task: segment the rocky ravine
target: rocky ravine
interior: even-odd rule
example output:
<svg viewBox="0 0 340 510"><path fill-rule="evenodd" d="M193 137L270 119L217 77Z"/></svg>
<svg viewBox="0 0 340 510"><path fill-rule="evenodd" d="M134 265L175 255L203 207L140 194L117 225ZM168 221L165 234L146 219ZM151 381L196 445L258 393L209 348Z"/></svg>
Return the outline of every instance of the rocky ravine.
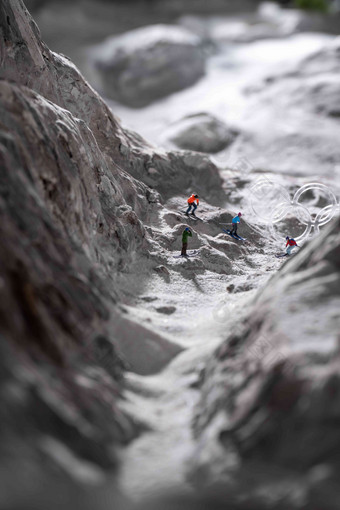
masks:
<svg viewBox="0 0 340 510"><path fill-rule="evenodd" d="M220 234L220 222L229 222L234 209L217 169L206 156L188 151L159 152L134 133L124 130L104 103L66 57L51 52L40 40L38 29L20 0L1 3L0 75L1 245L0 293L2 428L1 504L14 508L32 500L32 506L74 505L80 489L73 482L101 485L119 464L118 449L152 426L133 405L122 404L125 370L130 370L128 399L151 390L143 389L142 376L156 374L195 339L184 324L190 313L181 299L184 284L195 297L202 322L195 326L203 341L214 335L215 342L226 334L223 320L217 320L216 299L224 299L227 283L242 299L243 293L264 283L280 263L266 264L260 234L250 222L243 226L250 243L245 247ZM202 373L185 352L180 375L190 374L181 391L193 386L196 400L203 391L194 426L198 448L213 419L230 395L223 393L231 375L224 382L225 358L235 364L234 349L251 339L247 330L229 338ZM204 196L203 222L194 225L192 247L198 250L198 257L187 262L174 257L184 222L181 213L185 196L193 190ZM303 253L313 254L316 246L312 243L275 278L288 280L292 271L301 271L301 286L316 276L307 266ZM337 269L333 245L337 242L335 235L325 239L325 256L320 252L320 276L333 283ZM272 378L283 369L275 365L271 370L260 370L259 385L273 390ZM202 454L196 451L190 467L192 481L200 480ZM272 307L271 294L277 292L274 279L263 294L265 303ZM221 420L220 440L229 449L229 430ZM295 384L285 410L295 418ZM170 293L166 307L152 304L155 297ZM247 464L247 458L232 452L227 461ZM315 301L315 310L326 320L323 300ZM236 378L243 389L248 386L248 378L240 371ZM110 482L110 500L124 506ZM222 380L223 392L218 384L210 394L209 384L216 378ZM271 332L270 315L257 321ZM232 403L246 418L257 414ZM160 318L177 310L170 325ZM207 319L212 312L218 327L212 330ZM258 407L267 413L267 400L258 399ZM326 374L331 363L324 354L322 367ZM307 383L303 388L312 399L314 394ZM183 422L189 435L190 414ZM258 320L255 312L250 312L248 321ZM253 427L255 443L258 438L256 423ZM205 363L209 348L199 361ZM225 457L223 448L218 448L219 456ZM327 456L328 446L319 445ZM240 364L250 361L241 355ZM266 449L260 448L260 455L266 456ZM252 336L259 330L252 326ZM304 370L315 369L311 363ZM205 465L203 473L211 473ZM334 313L333 300L329 309Z"/></svg>

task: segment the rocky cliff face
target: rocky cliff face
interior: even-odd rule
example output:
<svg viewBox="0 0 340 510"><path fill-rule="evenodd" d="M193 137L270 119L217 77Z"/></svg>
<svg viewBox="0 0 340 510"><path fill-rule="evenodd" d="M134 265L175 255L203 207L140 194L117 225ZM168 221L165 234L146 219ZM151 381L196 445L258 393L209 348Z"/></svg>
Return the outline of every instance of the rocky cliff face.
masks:
<svg viewBox="0 0 340 510"><path fill-rule="evenodd" d="M126 174L120 183L98 145L98 139L81 117L92 113L97 136L101 129L95 118L100 100L93 95L93 102L86 114L81 101L77 117L65 108L75 85L62 95L63 80L76 80L85 91L87 86L68 62L61 57L53 56L39 41L36 29L21 1L1 4L1 63L0 99L1 121L0 131L1 187L1 278L2 394L1 423L3 435L4 479L1 494L3 504L21 497L13 489L13 480L27 462L33 466L21 484L22 494L29 494L29 488L42 477L41 461L47 477L57 465L62 473L83 479L94 480L116 466L116 453L110 446L128 441L139 431L133 420L118 410L117 401L120 394L123 363L113 344L106 325L117 297L113 280L105 280L110 272L133 262L134 251L144 245L144 230L124 198L121 184L130 190L130 195L137 199L137 185ZM88 471L83 473L79 467L82 461L88 462ZM141 200L147 200L144 187Z"/></svg>

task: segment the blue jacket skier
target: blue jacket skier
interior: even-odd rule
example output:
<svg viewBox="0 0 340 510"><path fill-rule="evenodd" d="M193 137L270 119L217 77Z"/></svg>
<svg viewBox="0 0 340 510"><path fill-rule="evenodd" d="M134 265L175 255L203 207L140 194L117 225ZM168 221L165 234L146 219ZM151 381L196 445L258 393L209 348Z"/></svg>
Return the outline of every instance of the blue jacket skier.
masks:
<svg viewBox="0 0 340 510"><path fill-rule="evenodd" d="M239 218L243 215L242 214L240 211L232 220L232 227L231 234L236 234L237 236L237 228L239 222L240 224L241 219Z"/></svg>

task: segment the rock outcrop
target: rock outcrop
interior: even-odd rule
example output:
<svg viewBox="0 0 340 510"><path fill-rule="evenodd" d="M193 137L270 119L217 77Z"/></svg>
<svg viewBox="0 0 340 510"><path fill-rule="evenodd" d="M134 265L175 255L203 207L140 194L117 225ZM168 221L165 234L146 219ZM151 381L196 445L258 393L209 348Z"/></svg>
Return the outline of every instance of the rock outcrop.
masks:
<svg viewBox="0 0 340 510"><path fill-rule="evenodd" d="M241 491L246 500L252 494L257 502L276 504L275 508L307 508L337 508L340 496L335 480L339 469L339 392L340 388L339 365L339 344L340 264L340 248L339 221L337 220L282 268L258 294L252 307L242 319L243 323L225 343L219 347L205 372L202 394L193 428L200 443L199 462L192 477L200 483L221 480L230 486L231 491ZM218 449L224 447L224 455ZM253 473L250 484L249 472Z"/></svg>
<svg viewBox="0 0 340 510"><path fill-rule="evenodd" d="M187 116L170 126L164 134L165 138L176 145L178 148L207 153L216 153L221 151L230 145L235 139L238 133L236 129L231 128L226 124L211 114L201 113Z"/></svg>
<svg viewBox="0 0 340 510"><path fill-rule="evenodd" d="M102 76L103 91L106 96L133 107L142 107L160 98L187 87L193 84L205 74L205 59L199 38L185 29L180 27L168 25L156 25L140 28L116 37L110 38L92 51L95 64Z"/></svg>

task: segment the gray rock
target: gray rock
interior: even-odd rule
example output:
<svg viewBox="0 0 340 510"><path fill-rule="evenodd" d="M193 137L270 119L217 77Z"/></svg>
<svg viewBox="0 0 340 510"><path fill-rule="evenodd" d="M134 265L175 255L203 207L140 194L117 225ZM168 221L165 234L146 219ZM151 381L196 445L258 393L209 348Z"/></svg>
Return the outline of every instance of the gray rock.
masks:
<svg viewBox="0 0 340 510"><path fill-rule="evenodd" d="M176 310L176 307L174 306L162 306L162 307L155 308L157 312L162 314L169 315L173 314Z"/></svg>
<svg viewBox="0 0 340 510"><path fill-rule="evenodd" d="M190 115L185 117L176 123L169 127L166 133L164 133L164 137L172 142L179 148L208 153L216 153L221 151L230 145L234 141L238 134L237 130L230 127L219 119L210 114L204 113Z"/></svg>
<svg viewBox="0 0 340 510"><path fill-rule="evenodd" d="M158 299L158 297L154 296L145 296L141 297L142 300L146 302L152 302Z"/></svg>
<svg viewBox="0 0 340 510"><path fill-rule="evenodd" d="M121 316L113 312L111 316L111 329L115 339L115 343L117 350L127 363L129 370L138 374L145 375L155 374L162 370L171 360L183 350L179 345L164 338L152 329L149 329L134 321Z"/></svg>
<svg viewBox="0 0 340 510"><path fill-rule="evenodd" d="M133 107L142 107L160 98L192 85L205 74L205 58L200 45L200 39L183 28L169 25L155 25L134 30L121 36L110 38L93 50L93 57L95 64L102 76L104 94L108 97Z"/></svg>
<svg viewBox="0 0 340 510"><path fill-rule="evenodd" d="M169 276L170 274L168 268L163 265L161 265L154 268L155 272L162 275Z"/></svg>
<svg viewBox="0 0 340 510"><path fill-rule="evenodd" d="M137 165L131 169L132 175L141 180L146 184L155 188L167 199L176 195L185 193L190 195L193 189L200 195L204 195L205 200L213 204L219 203L223 194L222 184L223 182L216 165L212 162L208 156L190 151L172 151L164 153L155 151L146 166L157 168L159 174L150 176L146 171Z"/></svg>

